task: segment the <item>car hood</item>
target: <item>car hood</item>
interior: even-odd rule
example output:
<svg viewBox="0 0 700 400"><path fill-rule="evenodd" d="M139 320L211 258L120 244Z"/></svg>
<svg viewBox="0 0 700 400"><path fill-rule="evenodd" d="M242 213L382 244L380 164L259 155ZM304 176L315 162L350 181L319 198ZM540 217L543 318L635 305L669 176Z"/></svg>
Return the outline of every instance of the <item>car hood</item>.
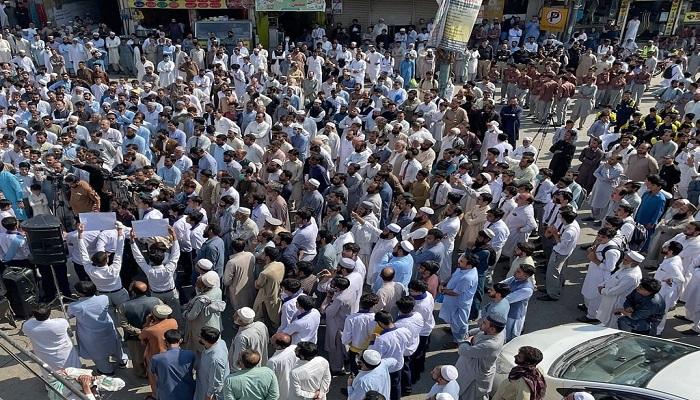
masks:
<svg viewBox="0 0 700 400"><path fill-rule="evenodd" d="M662 392L669 393L669 389L672 389L673 395L694 400L700 400L700 395L698 392L698 384L700 381L700 374L698 371L698 365L700 365L700 351L696 351L680 358L668 365L656 374L647 384L648 389L656 390Z"/></svg>
<svg viewBox="0 0 700 400"><path fill-rule="evenodd" d="M543 354L543 360L538 366L542 372L547 373L554 362L565 353L580 344L596 338L621 332L619 330L608 328L601 325L595 325L579 323L573 323L542 330L531 333L515 338L505 345L500 356L499 369L499 373L502 373L504 368L506 373L514 364L513 358L517 353L519 348L523 346L531 346L540 349Z"/></svg>

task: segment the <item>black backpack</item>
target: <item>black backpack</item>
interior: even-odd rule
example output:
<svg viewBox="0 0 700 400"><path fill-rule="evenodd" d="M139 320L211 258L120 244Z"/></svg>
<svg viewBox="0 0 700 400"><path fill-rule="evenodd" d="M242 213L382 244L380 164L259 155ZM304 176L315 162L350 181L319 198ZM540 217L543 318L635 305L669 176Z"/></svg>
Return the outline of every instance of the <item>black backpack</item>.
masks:
<svg viewBox="0 0 700 400"><path fill-rule="evenodd" d="M601 252L602 258L601 263L605 261L606 257L606 253L610 250L617 250L620 252L620 256L618 260L615 265L615 269L617 269L622 262L624 258L624 250L620 247L616 245L610 245L605 247L604 247Z"/></svg>
<svg viewBox="0 0 700 400"><path fill-rule="evenodd" d="M627 247L631 250L636 251L640 250L644 244L647 240L648 236L648 231L643 225L636 222L632 222L634 225L634 230L630 239L628 243L627 242Z"/></svg>
<svg viewBox="0 0 700 400"><path fill-rule="evenodd" d="M669 65L663 72L662 77L666 79L671 79L673 75L672 71L673 65Z"/></svg>

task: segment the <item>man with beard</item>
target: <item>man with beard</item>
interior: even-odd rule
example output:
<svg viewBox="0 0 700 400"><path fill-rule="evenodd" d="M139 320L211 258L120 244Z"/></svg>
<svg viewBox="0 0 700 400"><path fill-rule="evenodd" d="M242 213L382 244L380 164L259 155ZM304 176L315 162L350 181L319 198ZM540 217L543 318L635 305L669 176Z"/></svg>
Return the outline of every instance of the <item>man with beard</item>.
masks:
<svg viewBox="0 0 700 400"><path fill-rule="evenodd" d="M516 207L509 215L505 222L510 233L509 237L505 243L502 251L507 257L511 257L517 243L526 242L531 232L537 228L537 224L534 215L533 203L534 199L530 193L520 193L515 197Z"/></svg>
<svg viewBox="0 0 700 400"><path fill-rule="evenodd" d="M420 264L429 261L433 261L440 265L442 265L446 253L445 246L442 242L444 235L438 228L430 228L422 246L413 253L414 268L417 269ZM443 281L446 281L449 276L449 270L448 272L440 274Z"/></svg>
<svg viewBox="0 0 700 400"><path fill-rule="evenodd" d="M485 398L490 392L496 370L496 360L505 342L505 320L497 315L490 315L481 320L478 327L469 331L467 340L458 346L458 359L455 365L459 372L457 380L460 391L460 398L474 400Z"/></svg>
<svg viewBox="0 0 700 400"><path fill-rule="evenodd" d="M372 202L365 200L356 208L356 212L352 212L351 216L358 222L352 226L351 232L356 242L360 247L360 251L359 256L364 265L368 265L377 230L379 229L379 221L373 210L374 206Z"/></svg>
<svg viewBox="0 0 700 400"><path fill-rule="evenodd" d="M472 184L468 186L459 178L453 176L451 184L454 192L459 193L461 192L465 194L462 198L460 206L464 210L470 210L476 206L476 201L482 193L492 193L489 184L491 180L491 175L483 172L474 177Z"/></svg>
<svg viewBox="0 0 700 400"><path fill-rule="evenodd" d="M306 208L310 209L317 223L321 222L321 218L324 202L324 198L318 190L320 182L313 178L304 183L304 193L300 205L298 209Z"/></svg>
<svg viewBox="0 0 700 400"><path fill-rule="evenodd" d="M464 253L458 258L458 267L445 286L440 286L440 292L445 296L443 302L442 307L439 313L439 317L450 324L451 331L454 342L445 346L449 348L456 347L467 339L466 335L468 331L468 324L472 301L478 285L478 273L476 269L480 263L476 255Z"/></svg>
<svg viewBox="0 0 700 400"><path fill-rule="evenodd" d="M541 351L531 346L524 346L520 348L515 356L515 362L516 366L512 368L508 375L508 379L500 384L491 400L502 400L515 398L518 394L529 395L530 400L542 400L546 391L546 383L542 374L536 366L543 360L543 355Z"/></svg>
<svg viewBox="0 0 700 400"><path fill-rule="evenodd" d="M564 134L563 139L555 143L550 149L553 154L549 167L553 172L552 178L552 182L557 182L561 177L565 176L566 172L569 170L576 148L572 134L572 131L568 130Z"/></svg>
<svg viewBox="0 0 700 400"><path fill-rule="evenodd" d="M477 287L471 307L470 314L470 320L474 320L478 318L483 298L485 285L488 279L489 285L492 278L492 266L494 265L495 251L490 247L490 242L495 233L489 229L479 231L473 247L469 252L478 258L478 264L476 267L478 275L478 280Z"/></svg>
<svg viewBox="0 0 700 400"><path fill-rule="evenodd" d="M377 265L387 258L387 255L391 252L398 242L397 235L401 230L400 226L394 223L388 225L381 231L377 228L374 229L374 233L379 237L371 241L374 243L367 265L366 282L369 286L374 283L379 272Z"/></svg>
<svg viewBox="0 0 700 400"><path fill-rule="evenodd" d="M649 265L655 265L661 249L662 244L670 240L676 235L684 231L685 227L694 220L693 215L697 210L695 206L685 199L676 199L672 205L662 218L658 225L649 245L647 259Z"/></svg>
<svg viewBox="0 0 700 400"><path fill-rule="evenodd" d="M401 232L401 237L405 240L410 239L410 234L414 232L419 229L423 228L427 231L433 227L430 217L435 213L430 207L422 207L417 211L415 216L410 223L403 228Z"/></svg>

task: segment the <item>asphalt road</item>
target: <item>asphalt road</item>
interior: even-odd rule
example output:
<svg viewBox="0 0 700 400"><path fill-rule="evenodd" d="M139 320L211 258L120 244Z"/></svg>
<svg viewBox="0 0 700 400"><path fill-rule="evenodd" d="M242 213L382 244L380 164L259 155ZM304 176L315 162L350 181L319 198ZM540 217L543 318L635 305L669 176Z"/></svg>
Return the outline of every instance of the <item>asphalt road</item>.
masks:
<svg viewBox="0 0 700 400"><path fill-rule="evenodd" d="M526 333L563 324L576 322L576 318L583 315L576 307L582 300L580 289L586 270L587 263L584 250L577 248L571 257L565 274L566 282L560 302L542 302L534 299L530 301L524 332ZM30 398L45 398L45 391L40 381L24 369L4 351L0 350L0 398L7 400ZM457 358L456 350L442 350L442 346L450 340L449 336L442 328L440 319L432 334L430 347L426 363L426 371L437 365L454 364ZM115 375L125 380L127 384L124 390L104 397L122 400L143 399L149 391L147 382L134 377L129 369L119 369ZM700 337L689 337L681 335L680 331L687 329L691 326L674 318L669 318L662 337L700 346ZM414 387L413 395L403 398L411 400L423 399L433 383L428 372L424 373L419 381ZM537 164L541 167L546 167L549 163L551 156L547 151L550 147L554 129L548 128L541 146L542 152ZM346 384L346 377L338 377L333 380L328 399L343 399L340 391ZM579 244L590 243L594 240L596 229L588 222L581 222L582 232ZM10 329L5 325L1 325L3 330L26 348L31 349L28 340L19 334L17 329ZM528 118L523 122L521 136L535 136L539 127ZM225 319L224 336L229 343L232 336L231 310L227 310ZM639 106L644 115L654 103L648 94ZM496 272L496 278L504 276L507 268L505 264L498 264ZM588 216L590 212L588 204L584 204L579 213L580 218ZM538 270L536 277L538 282L544 283L543 270ZM584 139L576 143L579 151L588 143ZM683 315L682 306L670 312ZM540 137L534 139L535 146L540 146ZM591 117L583 129L588 128L593 121ZM657 84L661 80L657 79L652 82ZM578 137L586 138L584 133ZM575 158L574 165L579 162Z"/></svg>

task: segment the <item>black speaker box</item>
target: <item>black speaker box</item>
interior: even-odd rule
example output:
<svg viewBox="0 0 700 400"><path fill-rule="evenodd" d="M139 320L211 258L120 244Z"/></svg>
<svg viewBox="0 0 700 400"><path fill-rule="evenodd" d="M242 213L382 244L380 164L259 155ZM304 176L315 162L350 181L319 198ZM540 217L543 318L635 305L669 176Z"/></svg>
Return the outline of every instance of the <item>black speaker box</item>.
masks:
<svg viewBox="0 0 700 400"><path fill-rule="evenodd" d="M63 239L61 223L59 219L50 215L39 215L23 222L21 225L26 234L27 242L31 255L33 263L39 265L47 265L65 263L67 260L67 249Z"/></svg>
<svg viewBox="0 0 700 400"><path fill-rule="evenodd" d="M37 291L34 274L32 270L27 268L13 267L8 267L4 272L2 276L7 292L6 296L9 301L14 312L17 316L24 318L29 318L32 314L32 308L37 302Z"/></svg>

